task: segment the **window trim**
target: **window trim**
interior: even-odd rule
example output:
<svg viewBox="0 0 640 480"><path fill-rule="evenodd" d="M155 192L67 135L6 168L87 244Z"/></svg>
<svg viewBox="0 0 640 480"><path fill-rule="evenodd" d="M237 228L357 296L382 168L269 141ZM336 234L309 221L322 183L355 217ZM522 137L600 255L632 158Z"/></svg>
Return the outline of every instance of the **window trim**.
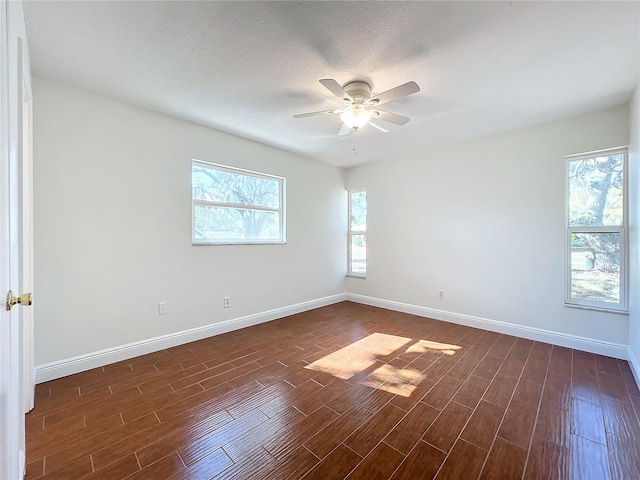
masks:
<svg viewBox="0 0 640 480"><path fill-rule="evenodd" d="M260 205L213 201L197 199L193 199L193 184L191 188L192 210L192 226L191 230L192 246L223 245L279 245L286 244L286 179L283 177L225 165L200 160L196 159L192 159L191 165L192 169L192 184L193 182L193 167L195 166L257 178L278 181L279 187L279 207L275 208L267 207ZM278 213L280 237L276 239L261 239L249 240L245 238L233 239L196 239L195 234L195 206L202 205L214 207L233 208L264 211Z"/></svg>
<svg viewBox="0 0 640 480"><path fill-rule="evenodd" d="M565 180L565 245L564 249L565 265L565 284L564 303L566 307L606 312L611 313L628 315L629 262L629 223L628 200L629 196L628 187L628 146L623 146L570 155L565 156L564 170ZM623 198L622 203L623 207L622 226L570 226L570 204L569 163L583 159L593 158L599 156L623 154ZM573 298L571 294L571 238L573 233L618 233L620 237L620 302L615 303Z"/></svg>
<svg viewBox="0 0 640 480"><path fill-rule="evenodd" d="M362 279L366 279L366 268L365 270L365 274L355 273L352 270L352 237L355 235L361 235L365 237L365 246L366 244L367 231L366 226L364 231L353 231L351 223L351 194L364 192L366 196L366 188L347 189L347 198L348 212L347 218L348 226L347 243L348 255L347 272L346 276L349 277ZM367 203L367 218L368 216L368 201ZM365 256L366 254L366 246L365 248Z"/></svg>

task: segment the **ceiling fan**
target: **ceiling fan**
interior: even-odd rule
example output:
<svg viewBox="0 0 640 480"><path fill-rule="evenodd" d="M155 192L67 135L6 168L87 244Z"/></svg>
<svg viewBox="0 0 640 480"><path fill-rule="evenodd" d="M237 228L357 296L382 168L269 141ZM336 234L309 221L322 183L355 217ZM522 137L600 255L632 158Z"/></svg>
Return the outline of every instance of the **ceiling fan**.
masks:
<svg viewBox="0 0 640 480"><path fill-rule="evenodd" d="M294 118L304 118L313 116L329 114L339 114L343 124L337 135L345 135L368 124L386 133L389 132L371 120L379 120L402 126L408 122L411 118L379 109L379 105L419 92L420 88L415 82L411 81L371 97L371 88L368 83L361 81L349 82L342 87L335 79L322 79L318 81L343 102L345 108L313 112L293 115Z"/></svg>

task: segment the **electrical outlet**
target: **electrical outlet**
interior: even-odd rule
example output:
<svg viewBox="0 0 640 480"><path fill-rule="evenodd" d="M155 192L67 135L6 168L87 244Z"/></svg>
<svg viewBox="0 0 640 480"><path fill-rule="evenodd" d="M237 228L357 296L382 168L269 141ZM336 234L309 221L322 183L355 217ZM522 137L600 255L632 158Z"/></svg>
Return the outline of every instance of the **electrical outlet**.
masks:
<svg viewBox="0 0 640 480"><path fill-rule="evenodd" d="M230 301L230 297L226 296L228 297L223 297L223 307L225 308L229 308L231 305Z"/></svg>
<svg viewBox="0 0 640 480"><path fill-rule="evenodd" d="M438 294L437 298L441 300L443 300L445 298L445 294L444 290L438 290Z"/></svg>
<svg viewBox="0 0 640 480"><path fill-rule="evenodd" d="M158 303L158 311L159 315L166 315L168 312L167 306L167 302L162 302Z"/></svg>

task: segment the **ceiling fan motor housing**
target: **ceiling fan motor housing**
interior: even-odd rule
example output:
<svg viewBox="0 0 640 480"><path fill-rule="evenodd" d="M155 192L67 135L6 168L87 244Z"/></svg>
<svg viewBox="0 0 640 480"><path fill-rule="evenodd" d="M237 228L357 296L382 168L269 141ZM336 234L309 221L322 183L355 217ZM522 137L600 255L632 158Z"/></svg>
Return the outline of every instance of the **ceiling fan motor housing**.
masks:
<svg viewBox="0 0 640 480"><path fill-rule="evenodd" d="M343 88L349 95L354 101L354 103L362 103L370 98L371 93L371 89L370 85L364 82L357 81L346 84ZM344 100L351 103L348 98Z"/></svg>

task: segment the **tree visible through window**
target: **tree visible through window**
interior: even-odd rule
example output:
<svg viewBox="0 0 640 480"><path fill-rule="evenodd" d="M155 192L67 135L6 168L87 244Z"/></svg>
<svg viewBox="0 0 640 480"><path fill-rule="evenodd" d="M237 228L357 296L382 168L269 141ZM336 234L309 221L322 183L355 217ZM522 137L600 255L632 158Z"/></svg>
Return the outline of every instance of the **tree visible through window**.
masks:
<svg viewBox="0 0 640 480"><path fill-rule="evenodd" d="M626 293L626 233L627 223L626 200L626 175L627 153L626 149L612 150L583 155L567 157L568 226L567 230L568 272L566 297L565 302L570 304L626 311L627 306Z"/></svg>
<svg viewBox="0 0 640 480"><path fill-rule="evenodd" d="M349 244L348 275L353 276L362 277L366 276L367 259L366 250L366 230L367 208L367 199L365 190L351 190L348 192L349 204L349 228L348 236Z"/></svg>
<svg viewBox="0 0 640 480"><path fill-rule="evenodd" d="M194 244L259 243L284 243L284 178L277 177L194 160L192 164L192 209L193 221L192 240Z"/></svg>

